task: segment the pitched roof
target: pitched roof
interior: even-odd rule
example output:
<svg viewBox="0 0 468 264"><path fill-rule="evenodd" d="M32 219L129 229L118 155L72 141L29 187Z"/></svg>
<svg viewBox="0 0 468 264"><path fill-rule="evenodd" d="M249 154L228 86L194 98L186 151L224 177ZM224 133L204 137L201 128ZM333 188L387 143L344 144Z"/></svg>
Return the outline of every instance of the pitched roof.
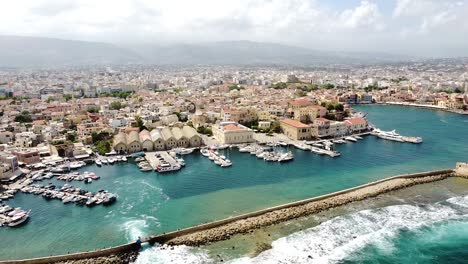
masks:
<svg viewBox="0 0 468 264"><path fill-rule="evenodd" d="M309 128L310 126L299 121L295 120L288 119L284 119L279 122L281 122L294 127L299 128Z"/></svg>
<svg viewBox="0 0 468 264"><path fill-rule="evenodd" d="M222 128L225 130L233 131L236 130L243 130L243 129L239 127L234 124L230 124L226 125Z"/></svg>
<svg viewBox="0 0 468 264"><path fill-rule="evenodd" d="M132 143L136 141L136 142L140 142L139 133L136 131L132 131L128 134L127 135L127 143Z"/></svg>
<svg viewBox="0 0 468 264"><path fill-rule="evenodd" d="M295 99L297 100L289 101L289 104L293 105L302 106L306 106L311 104L311 102L307 99Z"/></svg>
<svg viewBox="0 0 468 264"><path fill-rule="evenodd" d="M351 125L354 124L354 125L357 124L363 124L367 123L367 120L363 118L352 118L345 121L345 122Z"/></svg>

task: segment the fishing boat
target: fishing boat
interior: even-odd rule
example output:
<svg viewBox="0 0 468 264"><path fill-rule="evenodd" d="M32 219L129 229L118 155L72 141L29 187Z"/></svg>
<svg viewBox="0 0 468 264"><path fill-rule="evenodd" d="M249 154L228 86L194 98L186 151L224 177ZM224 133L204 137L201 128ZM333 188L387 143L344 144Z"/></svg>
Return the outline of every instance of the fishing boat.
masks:
<svg viewBox="0 0 468 264"><path fill-rule="evenodd" d="M173 171L177 171L181 169L181 166L179 165L159 165L156 169L157 172L160 173Z"/></svg>
<svg viewBox="0 0 468 264"><path fill-rule="evenodd" d="M146 172L151 171L153 170L151 166L142 166L140 169L140 171Z"/></svg>
<svg viewBox="0 0 468 264"><path fill-rule="evenodd" d="M294 159L294 157L292 153L293 152L286 152L288 153L283 153L278 159L277 161L280 162L285 162L290 161Z"/></svg>
<svg viewBox="0 0 468 264"><path fill-rule="evenodd" d="M143 157L137 157L136 159L135 157L135 162L140 162L145 160L145 158Z"/></svg>
<svg viewBox="0 0 468 264"><path fill-rule="evenodd" d="M180 155L186 155L190 154L195 150L191 148L177 148L173 151L177 154Z"/></svg>

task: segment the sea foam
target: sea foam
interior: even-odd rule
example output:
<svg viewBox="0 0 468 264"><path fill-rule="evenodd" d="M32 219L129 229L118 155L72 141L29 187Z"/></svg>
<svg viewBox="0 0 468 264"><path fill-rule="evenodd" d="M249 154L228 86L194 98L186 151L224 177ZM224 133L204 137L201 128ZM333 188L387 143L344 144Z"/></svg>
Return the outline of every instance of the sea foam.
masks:
<svg viewBox="0 0 468 264"><path fill-rule="evenodd" d="M253 258L245 257L227 261L231 264L246 263L338 263L367 246L372 245L385 254L391 254L393 247L393 240L402 231L415 231L421 228L445 221L453 220L468 219L468 196L451 198L443 202L426 205L396 205L377 209L365 210L351 214L336 217L319 225L300 232L295 233L272 242L272 248ZM207 251L203 249L177 246L172 249L156 247L146 250L141 253L136 263L217 263L217 261L210 258Z"/></svg>

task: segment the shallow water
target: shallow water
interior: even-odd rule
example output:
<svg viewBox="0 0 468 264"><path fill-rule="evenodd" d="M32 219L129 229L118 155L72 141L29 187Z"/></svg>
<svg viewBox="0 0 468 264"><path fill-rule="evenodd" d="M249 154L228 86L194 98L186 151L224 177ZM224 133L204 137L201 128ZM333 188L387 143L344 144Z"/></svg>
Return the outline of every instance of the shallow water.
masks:
<svg viewBox="0 0 468 264"><path fill-rule="evenodd" d="M398 174L454 167L456 161L467 159L468 139L468 117L449 113L413 108L389 106L364 106L358 108L368 113L372 123L385 130L394 129L404 135L423 136L425 143L417 145L386 141L370 136L356 143L349 143L336 147L343 155L338 158L319 156L309 152L292 149L296 160L287 164L267 163L248 154L231 151L225 153L235 164L230 168L220 168L199 154L185 156L187 167L177 173L160 175L140 172L133 163L102 167L90 166L83 169L95 172L103 178L89 185L74 183L72 184L93 191L105 189L118 195L118 202L112 206L88 208L65 205L58 201L46 201L40 197L27 194L17 194L9 204L32 210L29 224L19 228L0 228L0 259L15 259L88 250L116 245L134 240L139 236L146 236L189 226L292 201L311 197L351 187Z"/></svg>

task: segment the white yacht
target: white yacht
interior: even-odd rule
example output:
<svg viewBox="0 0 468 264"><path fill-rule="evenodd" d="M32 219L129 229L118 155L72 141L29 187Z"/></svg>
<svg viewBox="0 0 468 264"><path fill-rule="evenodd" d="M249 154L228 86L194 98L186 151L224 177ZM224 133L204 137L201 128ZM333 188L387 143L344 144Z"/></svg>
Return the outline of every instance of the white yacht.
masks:
<svg viewBox="0 0 468 264"><path fill-rule="evenodd" d="M203 156L208 157L210 156L210 151L207 149L201 149L200 152Z"/></svg>
<svg viewBox="0 0 468 264"><path fill-rule="evenodd" d="M221 164L220 166L223 167L228 167L232 166L232 162L229 160L224 160Z"/></svg>
<svg viewBox="0 0 468 264"><path fill-rule="evenodd" d="M299 149L304 150L309 150L310 148L310 147L303 143L296 143L294 144L293 145L293 146Z"/></svg>
<svg viewBox="0 0 468 264"><path fill-rule="evenodd" d="M177 148L174 150L176 154L182 155L186 155L190 154L195 150L192 148Z"/></svg>
<svg viewBox="0 0 468 264"><path fill-rule="evenodd" d="M8 224L9 227L13 227L18 226L27 221L29 217L30 211L26 212L22 211L23 212L16 215L11 218L9 223Z"/></svg>
<svg viewBox="0 0 468 264"><path fill-rule="evenodd" d="M373 132L373 134L380 138L389 140L394 141L401 142L405 142L405 141L402 136L397 133L396 132L395 130L389 131L384 131L377 129L376 128Z"/></svg>
<svg viewBox="0 0 468 264"><path fill-rule="evenodd" d="M349 137L345 137L345 141L346 140L353 142L357 142L357 139L351 136L347 136Z"/></svg>

